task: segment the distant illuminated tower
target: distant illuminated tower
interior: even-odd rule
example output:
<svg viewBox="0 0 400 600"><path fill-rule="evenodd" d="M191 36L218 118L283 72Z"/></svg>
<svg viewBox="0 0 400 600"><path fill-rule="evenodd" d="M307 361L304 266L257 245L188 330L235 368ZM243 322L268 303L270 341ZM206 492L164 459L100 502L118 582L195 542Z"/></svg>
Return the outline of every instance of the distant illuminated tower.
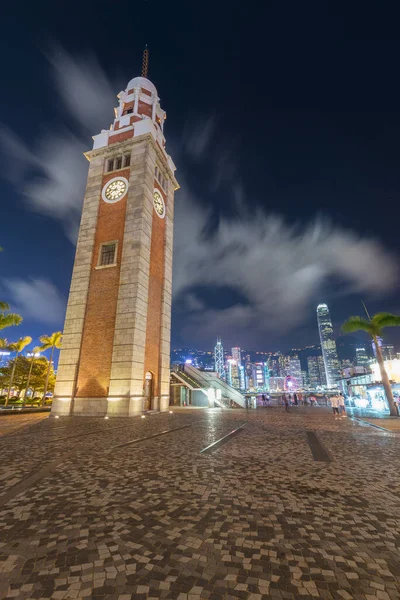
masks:
<svg viewBox="0 0 400 600"><path fill-rule="evenodd" d="M221 339L218 335L216 345L214 349L214 355L215 371L223 380L225 377L224 356L224 352Z"/></svg>
<svg viewBox="0 0 400 600"><path fill-rule="evenodd" d="M67 310L52 411L53 415L131 416L146 410L167 410L169 403L170 375L170 337L174 192L178 187L174 174L175 166L165 147L164 122L166 115L161 107L157 89L147 77L147 50L144 56L142 76L133 78L118 96L119 102L112 125L93 137L93 149L85 153L89 168ZM86 105L85 110L90 111L94 106ZM87 99L79 97L78 101L84 103ZM75 182L71 179L71 190Z"/></svg>
<svg viewBox="0 0 400 600"><path fill-rule="evenodd" d="M307 358L308 372L308 382L311 388L315 388L326 385L326 375L324 363L322 356L312 356Z"/></svg>
<svg viewBox="0 0 400 600"><path fill-rule="evenodd" d="M334 386L339 376L340 365L339 364L336 345L333 335L333 329L328 306L325 304L319 304L317 308L317 317L320 339L323 358L325 369L327 385L329 387Z"/></svg>
<svg viewBox="0 0 400 600"><path fill-rule="evenodd" d="M369 357L368 356L364 347L357 347L356 350L356 365L359 366L368 366L370 361Z"/></svg>
<svg viewBox="0 0 400 600"><path fill-rule="evenodd" d="M239 347L235 347L231 349L232 351L232 357L238 364L239 366L241 363L241 351Z"/></svg>

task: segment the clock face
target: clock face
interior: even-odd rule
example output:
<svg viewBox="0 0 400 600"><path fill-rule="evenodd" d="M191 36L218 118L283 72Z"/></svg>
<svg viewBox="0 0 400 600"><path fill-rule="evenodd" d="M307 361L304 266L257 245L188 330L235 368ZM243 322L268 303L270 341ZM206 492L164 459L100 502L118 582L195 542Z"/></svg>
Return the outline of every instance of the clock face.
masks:
<svg viewBox="0 0 400 600"><path fill-rule="evenodd" d="M165 204L162 196L160 192L156 189L155 188L153 196L153 200L154 208L157 214L160 218L164 218L165 216Z"/></svg>
<svg viewBox="0 0 400 600"><path fill-rule="evenodd" d="M102 197L105 202L110 203L115 203L119 201L126 193L128 188L128 182L126 178L120 177L115 177L108 182L104 187L102 193Z"/></svg>

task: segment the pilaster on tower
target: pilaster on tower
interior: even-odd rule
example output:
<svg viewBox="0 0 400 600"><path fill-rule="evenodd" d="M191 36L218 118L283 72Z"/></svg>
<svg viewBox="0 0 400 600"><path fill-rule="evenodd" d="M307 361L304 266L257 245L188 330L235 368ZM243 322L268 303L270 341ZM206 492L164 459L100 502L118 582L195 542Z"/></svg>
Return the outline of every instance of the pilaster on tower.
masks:
<svg viewBox="0 0 400 600"><path fill-rule="evenodd" d="M170 337L174 192L178 188L173 161L166 151L163 127L165 117L155 85L145 77L136 77L129 82L125 90L118 95L119 101L112 126L94 137L93 149L85 154L90 164L64 330L63 347L61 351L52 414L131 416L146 410L166 410L169 402Z"/></svg>

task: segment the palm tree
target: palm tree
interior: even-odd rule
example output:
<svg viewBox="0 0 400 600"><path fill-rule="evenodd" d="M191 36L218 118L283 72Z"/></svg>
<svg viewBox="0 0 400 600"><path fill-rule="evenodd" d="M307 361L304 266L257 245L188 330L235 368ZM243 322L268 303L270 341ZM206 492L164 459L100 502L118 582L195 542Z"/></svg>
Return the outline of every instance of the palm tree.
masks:
<svg viewBox="0 0 400 600"><path fill-rule="evenodd" d="M42 405L45 401L48 384L52 362L54 350L55 348L59 349L61 347L62 335L62 331L54 332L49 336L45 334L39 338L43 345L38 350L43 351L51 349L51 351L47 373L43 392Z"/></svg>
<svg viewBox="0 0 400 600"><path fill-rule="evenodd" d="M12 371L11 373L9 386L5 403L5 406L7 406L13 382L16 367L19 354L24 350L24 348L32 342L32 338L28 336L19 339L17 342L12 343L8 346L10 350L16 353L15 360L14 358Z"/></svg>
<svg viewBox="0 0 400 600"><path fill-rule="evenodd" d="M382 336L382 328L389 327L400 326L400 317L389 313L378 313L370 317L367 311L368 320L358 316L350 317L342 326L343 333L351 333L362 330L367 332L373 339L375 346L376 355L380 370L382 382L389 405L391 416L399 416L394 400L389 378L384 365L384 361L380 347L377 339Z"/></svg>
<svg viewBox="0 0 400 600"><path fill-rule="evenodd" d="M25 406L26 400L26 394L28 393L29 387L33 366L36 358L36 354L38 354L40 350L40 346L39 348L38 346L33 349L32 357L31 358L29 371L25 390L24 397L23 406Z"/></svg>
<svg viewBox="0 0 400 600"><path fill-rule="evenodd" d="M7 327L19 325L22 321L22 317L18 314L9 312L9 305L5 302L0 301L0 330Z"/></svg>

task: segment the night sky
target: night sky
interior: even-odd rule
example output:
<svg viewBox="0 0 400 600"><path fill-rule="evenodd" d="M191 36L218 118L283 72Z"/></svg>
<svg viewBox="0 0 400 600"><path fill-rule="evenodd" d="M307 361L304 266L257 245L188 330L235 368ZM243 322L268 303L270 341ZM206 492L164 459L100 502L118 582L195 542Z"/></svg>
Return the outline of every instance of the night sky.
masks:
<svg viewBox="0 0 400 600"><path fill-rule="evenodd" d="M88 163L81 153L91 147L91 136L112 123L117 94L141 70L141 53L146 42L150 49L149 77L156 86L168 119L165 126L167 149L176 164L181 189L176 195L174 290L172 345L210 348L220 333L225 345L268 350L282 350L317 343L316 304L328 302L336 330L350 314L362 314L361 298L372 311L400 312L398 267L399 243L400 141L399 38L396 30L397 16L376 8L374 13L349 8L341 15L335 3L279 3L273 8L261 8L261 2L240 3L241 12L230 2L171 2L43 1L33 3L9 3L3 8L0 47L2 59L0 220L0 296L23 314L23 326L7 331L7 336L38 335L62 329ZM387 342L398 342L395 332L388 332Z"/></svg>

